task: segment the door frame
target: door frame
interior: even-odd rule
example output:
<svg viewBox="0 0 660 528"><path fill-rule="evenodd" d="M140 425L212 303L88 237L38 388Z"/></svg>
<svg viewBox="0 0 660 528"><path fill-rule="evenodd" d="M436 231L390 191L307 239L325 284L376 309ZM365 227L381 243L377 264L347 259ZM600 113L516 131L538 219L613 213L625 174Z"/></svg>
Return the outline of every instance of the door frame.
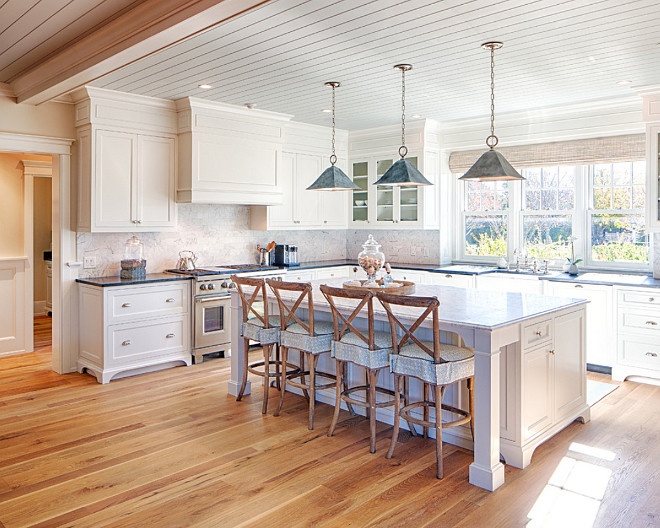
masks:
<svg viewBox="0 0 660 528"><path fill-rule="evenodd" d="M78 305L75 293L75 282L81 262L77 262L76 235L71 223L71 149L74 139L48 137L32 135L0 132L0 152L10 152L52 155L52 182L53 276L53 322L52 345L52 369L59 374L75 371L78 347Z"/></svg>

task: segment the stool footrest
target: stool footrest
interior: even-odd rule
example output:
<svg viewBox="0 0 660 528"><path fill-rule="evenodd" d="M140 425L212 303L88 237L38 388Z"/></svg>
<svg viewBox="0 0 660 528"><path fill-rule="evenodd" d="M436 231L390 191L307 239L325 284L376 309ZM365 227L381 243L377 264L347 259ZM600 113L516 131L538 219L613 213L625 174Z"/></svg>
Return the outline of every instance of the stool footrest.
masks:
<svg viewBox="0 0 660 528"><path fill-rule="evenodd" d="M309 371L298 371L300 372L295 372L290 375L287 375L287 383L295 387L303 389L310 389L309 383L302 383L294 380L300 377L308 376L310 375ZM315 371L315 378L321 377L334 380L334 382L332 383L317 384L314 388L315 390L332 388L336 386L336 375L319 371Z"/></svg>
<svg viewBox="0 0 660 528"><path fill-rule="evenodd" d="M366 408L370 407L366 399L366 394L369 390L368 385L361 385L359 386L351 387L341 392L341 399L346 402L357 406ZM395 401L394 399L382 402L378 402L374 405L377 409L394 405ZM357 400L348 396L355 392L365 392L365 400ZM394 396L394 392L388 389L376 387L376 393L381 394L385 394L390 396Z"/></svg>
<svg viewBox="0 0 660 528"><path fill-rule="evenodd" d="M265 367L265 361L259 361L248 365L248 372L265 378L265 370L257 370L258 367ZM300 370L299 367L293 364L287 363L287 367L292 369L287 371L287 376L295 373ZM269 367L274 366L282 366L281 361L269 361ZM281 372L274 371L270 371L268 375L270 377L280 376Z"/></svg>
<svg viewBox="0 0 660 528"><path fill-rule="evenodd" d="M420 407L428 407L435 408L435 402L427 401L421 401L419 402L415 402L405 406L400 409L400 417L411 423L423 426L436 428L437 426L435 422L429 421L414 417L411 414L412 409ZM442 422L442 429L450 428L468 423L471 419L470 413L447 404L442 404L442 409L463 416L460 419L447 422Z"/></svg>

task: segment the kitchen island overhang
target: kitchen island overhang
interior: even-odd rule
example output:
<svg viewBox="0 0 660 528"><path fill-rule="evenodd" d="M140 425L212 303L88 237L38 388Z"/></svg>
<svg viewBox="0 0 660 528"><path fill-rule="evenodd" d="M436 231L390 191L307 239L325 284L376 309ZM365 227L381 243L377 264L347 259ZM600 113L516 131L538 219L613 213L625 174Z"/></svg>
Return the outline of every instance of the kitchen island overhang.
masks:
<svg viewBox="0 0 660 528"><path fill-rule="evenodd" d="M527 466L536 447L578 418L585 422L589 420L589 408L586 402L586 300L506 292L497 292L431 285L417 285L414 295L437 296L440 301L440 330L458 335L465 345L475 349L475 404L474 461L470 467L469 483L493 491L504 483L504 467L500 460L501 453L507 463L522 468ZM240 297L232 292L232 341L231 376L228 387L229 394L237 395L243 366L242 348L238 343L241 320ZM320 292L319 285L342 286L342 279L312 281L315 316L331 319L330 308ZM446 441L465 447L470 447L469 434L457 427L457 434L442 436ZM377 301L374 305L374 316L384 329L389 328L384 310ZM392 424L393 417L386 408L377 414L378 420ZM318 394L318 401L334 404L334 395ZM408 319L403 309L398 315L403 319ZM335 360L329 360L326 368L332 368ZM384 386L392 382L383 376ZM459 390L452 397L460 399ZM271 309L276 310L276 303L272 302ZM245 394L250 392L249 381Z"/></svg>

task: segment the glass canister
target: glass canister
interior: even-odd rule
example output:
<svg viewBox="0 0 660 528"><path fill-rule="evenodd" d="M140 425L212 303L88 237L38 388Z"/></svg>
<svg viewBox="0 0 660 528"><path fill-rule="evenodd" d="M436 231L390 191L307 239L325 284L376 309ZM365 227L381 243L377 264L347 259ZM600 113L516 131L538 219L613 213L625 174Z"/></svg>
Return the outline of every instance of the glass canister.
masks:
<svg viewBox="0 0 660 528"><path fill-rule="evenodd" d="M381 246L370 233L367 241L362 245L363 251L360 252L358 256L358 263L363 270L367 273L367 281L363 286L378 286L375 278L378 271L382 268L385 261L385 254L380 250Z"/></svg>
<svg viewBox="0 0 660 528"><path fill-rule="evenodd" d="M125 243L124 257L121 261L121 266L120 277L127 279L141 279L146 277L146 261L143 256L144 254L144 245L137 236L133 236Z"/></svg>

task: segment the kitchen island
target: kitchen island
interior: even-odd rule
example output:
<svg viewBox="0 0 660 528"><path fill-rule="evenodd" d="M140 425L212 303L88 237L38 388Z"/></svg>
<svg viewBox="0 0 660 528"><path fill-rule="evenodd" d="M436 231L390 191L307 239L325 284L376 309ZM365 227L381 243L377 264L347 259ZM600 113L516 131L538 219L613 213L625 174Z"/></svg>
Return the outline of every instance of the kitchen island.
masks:
<svg viewBox="0 0 660 528"><path fill-rule="evenodd" d="M456 343L459 337L465 345L475 349L475 404L474 443L470 441L469 429L459 427L442 433L445 441L466 447L473 446L474 459L469 472L469 483L493 491L504 483L504 467L500 460L501 453L506 463L522 468L528 465L536 447L579 417L584 422L589 421L589 408L586 402L585 323L586 301L529 294L496 292L443 286L417 285L414 295L438 297L440 325L447 342ZM236 396L242 378L243 358L239 341L241 316L240 298L235 291L232 295L232 340L231 377L227 392ZM318 285L342 286L342 279L312 281L316 318L330 319L330 308L320 292ZM374 308L376 321L383 329L388 328L385 310L376 302ZM461 404L461 390L448 391L446 398L451 405ZM390 409L378 409L377 419L391 424L393 419ZM324 395L320 392L318 400L334 404L334 394ZM391 386L391 376L383 376L383 386ZM334 361L328 358L327 366L319 363L319 368L332 368ZM421 388L411 387L413 399ZM406 308L397 314L406 320ZM276 304L272 304L272 313L276 313Z"/></svg>

